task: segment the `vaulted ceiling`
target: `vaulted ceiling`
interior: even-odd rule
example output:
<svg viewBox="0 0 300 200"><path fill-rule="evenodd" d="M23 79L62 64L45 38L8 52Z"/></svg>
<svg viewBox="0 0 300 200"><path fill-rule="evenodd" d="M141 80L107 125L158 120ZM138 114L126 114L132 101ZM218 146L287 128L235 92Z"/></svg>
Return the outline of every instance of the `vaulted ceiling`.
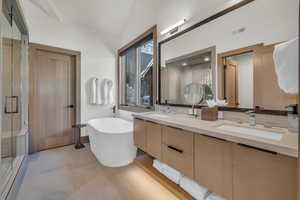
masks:
<svg viewBox="0 0 300 200"><path fill-rule="evenodd" d="M116 40L121 37L122 33L127 26L132 22L132 18L139 18L135 20L144 20L143 16L132 16L135 10L140 9L135 6L146 4L139 13L152 13L149 17L156 18L151 21L157 22L161 27L158 28L165 28L183 17L189 18L193 24L216 10L228 4L236 3L241 0L19 0L22 1L27 1L50 17L63 23L69 23L82 25L100 33L102 37L106 37L109 40Z"/></svg>
<svg viewBox="0 0 300 200"><path fill-rule="evenodd" d="M110 34L118 34L122 29L126 23L130 14L131 8L136 0L75 0L52 0L56 7L60 10L62 14L65 14L63 18L66 20L92 27L102 32Z"/></svg>

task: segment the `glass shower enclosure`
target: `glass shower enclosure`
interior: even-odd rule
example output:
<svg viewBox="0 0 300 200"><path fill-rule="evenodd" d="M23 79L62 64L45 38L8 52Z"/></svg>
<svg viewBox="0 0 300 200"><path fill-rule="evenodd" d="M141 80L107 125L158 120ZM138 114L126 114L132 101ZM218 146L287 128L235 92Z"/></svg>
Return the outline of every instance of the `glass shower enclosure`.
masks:
<svg viewBox="0 0 300 200"><path fill-rule="evenodd" d="M0 45L0 101L1 105L0 128L0 185L1 199L5 199L5 197L9 191L13 181L24 158L27 153L28 118L28 36L27 31L24 31L24 23L22 23L21 10L17 2L18 1L7 1L2 0L2 9L0 21L0 32L1 36Z"/></svg>

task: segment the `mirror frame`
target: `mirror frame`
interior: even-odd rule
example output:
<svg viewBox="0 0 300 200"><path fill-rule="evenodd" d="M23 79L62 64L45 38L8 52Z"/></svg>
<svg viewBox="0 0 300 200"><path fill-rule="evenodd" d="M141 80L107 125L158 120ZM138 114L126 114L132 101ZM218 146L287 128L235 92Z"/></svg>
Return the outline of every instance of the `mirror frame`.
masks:
<svg viewBox="0 0 300 200"><path fill-rule="evenodd" d="M160 105L179 107L185 107L189 108L193 106L191 105L179 104L166 104L162 102L161 101L161 49L163 44L168 42L181 36L199 27L217 19L233 11L251 3L255 1L256 0L242 0L242 1L213 15L177 33L163 40L158 43L158 93L157 104ZM286 116L288 113L288 111L276 110L267 110L261 109L263 110L256 110L256 113L261 114L282 115ZM219 107L219 110L224 111L245 112L251 110L255 110L255 108L251 109L245 108L223 107ZM205 106L197 105L199 106L194 106L197 108L201 108ZM218 63L215 65L218 66ZM215 77L216 81L217 77Z"/></svg>

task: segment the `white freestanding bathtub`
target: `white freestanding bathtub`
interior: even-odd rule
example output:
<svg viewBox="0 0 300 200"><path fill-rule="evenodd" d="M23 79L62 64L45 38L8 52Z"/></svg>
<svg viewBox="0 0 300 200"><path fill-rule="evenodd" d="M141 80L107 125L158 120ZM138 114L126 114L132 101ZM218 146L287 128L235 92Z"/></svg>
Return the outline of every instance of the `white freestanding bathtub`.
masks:
<svg viewBox="0 0 300 200"><path fill-rule="evenodd" d="M88 121L88 132L90 140L90 144L91 150L94 154L100 163L105 166L112 167L118 167L127 165L131 163L135 159L136 155L137 149L134 145L133 138L133 123L119 118L100 118Z"/></svg>

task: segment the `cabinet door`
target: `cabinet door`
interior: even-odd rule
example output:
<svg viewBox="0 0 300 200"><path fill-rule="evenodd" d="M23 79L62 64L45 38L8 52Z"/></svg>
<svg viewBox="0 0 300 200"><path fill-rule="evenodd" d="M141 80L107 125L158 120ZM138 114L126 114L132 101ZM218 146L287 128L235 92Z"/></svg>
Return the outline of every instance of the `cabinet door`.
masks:
<svg viewBox="0 0 300 200"><path fill-rule="evenodd" d="M274 154L240 145L234 145L234 199L237 200L296 200L296 184L297 172L296 168L297 166L296 159L278 154Z"/></svg>
<svg viewBox="0 0 300 200"><path fill-rule="evenodd" d="M196 134L195 139L195 178L198 183L205 186L219 195L223 196L225 199L230 200L232 199L232 189L233 185L232 181L233 155L233 143L225 141L219 139ZM240 200L245 200L241 198Z"/></svg>
<svg viewBox="0 0 300 200"><path fill-rule="evenodd" d="M146 151L146 133L145 122L142 120L138 119L134 119L134 142L135 146L143 150L144 151Z"/></svg>
<svg viewBox="0 0 300 200"><path fill-rule="evenodd" d="M158 159L161 159L162 139L162 130L161 125L150 122L145 122L147 136L146 134L146 145L147 153L148 153L152 156Z"/></svg>

